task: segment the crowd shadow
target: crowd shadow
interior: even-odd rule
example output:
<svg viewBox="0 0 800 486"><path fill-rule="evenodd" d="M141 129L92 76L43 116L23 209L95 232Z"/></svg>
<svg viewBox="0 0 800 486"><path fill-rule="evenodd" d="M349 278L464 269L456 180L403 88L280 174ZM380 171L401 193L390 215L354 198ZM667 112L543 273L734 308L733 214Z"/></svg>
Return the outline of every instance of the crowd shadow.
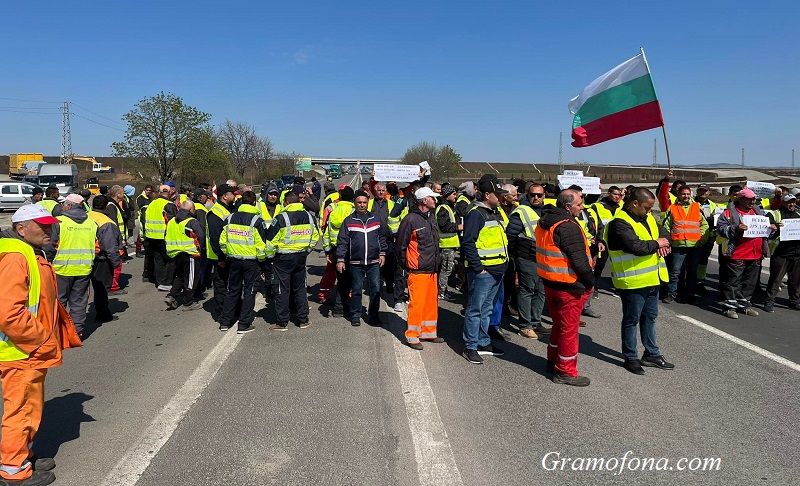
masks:
<svg viewBox="0 0 800 486"><path fill-rule="evenodd" d="M56 457L61 445L76 439L80 437L81 423L96 421L93 417L84 412L84 403L95 397L81 392L76 392L47 400L44 405L41 426L34 440L34 450L38 457Z"/></svg>
<svg viewBox="0 0 800 486"><path fill-rule="evenodd" d="M82 336L82 341L86 341L95 331L104 325L111 325L119 321L112 321L104 323L100 322L95 319L96 312L94 302L91 302L87 309L87 317ZM116 316L127 310L131 306L126 302L118 299L117 297L109 296L109 308L112 314Z"/></svg>

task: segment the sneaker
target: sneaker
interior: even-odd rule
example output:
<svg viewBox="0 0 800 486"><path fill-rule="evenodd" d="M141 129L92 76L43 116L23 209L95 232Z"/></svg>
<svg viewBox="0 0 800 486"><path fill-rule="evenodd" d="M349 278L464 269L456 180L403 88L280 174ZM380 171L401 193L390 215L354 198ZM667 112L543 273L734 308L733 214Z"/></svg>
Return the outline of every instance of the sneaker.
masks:
<svg viewBox="0 0 800 486"><path fill-rule="evenodd" d="M452 295L446 292L447 293L441 293L438 295L438 299L440 300L444 300L449 302L453 302L455 299Z"/></svg>
<svg viewBox="0 0 800 486"><path fill-rule="evenodd" d="M574 376L574 377L561 374L555 373L552 378L553 383L560 384L564 384L573 386L584 387L590 385L590 378L583 376Z"/></svg>
<svg viewBox="0 0 800 486"><path fill-rule="evenodd" d="M171 296L166 296L168 297L164 300L167 305L167 310L174 310L181 306L180 305L175 298Z"/></svg>
<svg viewBox="0 0 800 486"><path fill-rule="evenodd" d="M351 326L352 326L356 327L361 325L361 320L359 319L353 319L351 322Z"/></svg>
<svg viewBox="0 0 800 486"><path fill-rule="evenodd" d="M423 350L423 345L420 343L406 343L411 349L418 350Z"/></svg>
<svg viewBox="0 0 800 486"><path fill-rule="evenodd" d="M738 319L738 315L735 309L728 309L723 312L723 315L729 318L734 319Z"/></svg>
<svg viewBox="0 0 800 486"><path fill-rule="evenodd" d="M23 486L43 486L48 485L54 482L56 478L55 474L51 471L47 470L34 470L32 475L27 479L18 481L6 480L1 484L12 485L17 484Z"/></svg>
<svg viewBox="0 0 800 486"><path fill-rule="evenodd" d="M462 351L462 356L466 359L471 363L476 364L483 364L483 359L480 355L477 350L466 349Z"/></svg>
<svg viewBox="0 0 800 486"><path fill-rule="evenodd" d="M757 316L760 314L752 307L748 307L744 309L743 313L748 316Z"/></svg>
<svg viewBox="0 0 800 486"><path fill-rule="evenodd" d="M538 339L539 336L537 334L534 329L530 328L528 329L521 329L519 330L519 334L524 337L532 339Z"/></svg>
<svg viewBox="0 0 800 486"><path fill-rule="evenodd" d="M444 338L440 337L434 337L436 338L428 339L423 339L424 341L432 343L442 343L444 342Z"/></svg>
<svg viewBox="0 0 800 486"><path fill-rule="evenodd" d="M674 298L673 296L668 294L667 297L666 295L662 301L662 302L666 304L670 304L674 302Z"/></svg>
<svg viewBox="0 0 800 486"><path fill-rule="evenodd" d="M158 285L157 288L157 290L162 291L169 291L171 290L171 286L165 285Z"/></svg>
<svg viewBox="0 0 800 486"><path fill-rule="evenodd" d="M774 307L773 303L769 302L768 302L764 304L763 309L765 312L769 313L773 313L774 311Z"/></svg>
<svg viewBox="0 0 800 486"><path fill-rule="evenodd" d="M343 308L339 308L335 307L334 308L331 314L333 318L334 317L343 317L344 315L344 313Z"/></svg>
<svg viewBox="0 0 800 486"><path fill-rule="evenodd" d="M536 333L541 334L549 334L551 333L551 329L543 325L538 325L533 328L533 329Z"/></svg>
<svg viewBox="0 0 800 486"><path fill-rule="evenodd" d="M195 310L202 309L203 305L197 302L192 302L192 304L182 306L182 310L185 311L191 311Z"/></svg>
<svg viewBox="0 0 800 486"><path fill-rule="evenodd" d="M395 304L393 310L398 313L401 313L405 311L403 302L398 302L396 303Z"/></svg>
<svg viewBox="0 0 800 486"><path fill-rule="evenodd" d="M288 325L286 324L272 324L270 327L271 330L278 331L287 331L288 329Z"/></svg>
<svg viewBox="0 0 800 486"><path fill-rule="evenodd" d="M230 325L224 324L220 324L219 326L219 330L225 332L223 331L228 331L231 327Z"/></svg>
<svg viewBox="0 0 800 486"><path fill-rule="evenodd" d="M479 345L477 352L479 355L494 356L503 356L504 352L503 350L494 346L490 344L486 346L480 347Z"/></svg>
<svg viewBox="0 0 800 486"><path fill-rule="evenodd" d="M504 335L502 330L498 327L490 327L488 331L488 334L490 338L496 339L501 341L505 341L506 339Z"/></svg>
<svg viewBox="0 0 800 486"><path fill-rule="evenodd" d="M300 329L304 329L308 328L311 324L311 322L309 321L301 323L300 322L299 327Z"/></svg>
<svg viewBox="0 0 800 486"><path fill-rule="evenodd" d="M582 315L585 316L593 318L601 318L602 316L601 314L594 310L590 308L589 309L585 309L582 311Z"/></svg>
<svg viewBox="0 0 800 486"><path fill-rule="evenodd" d="M593 293L592 298L596 300L599 300L600 296L599 291L595 290Z"/></svg>
<svg viewBox="0 0 800 486"><path fill-rule="evenodd" d="M256 329L254 325L251 324L245 328L241 328L237 330L237 334L245 334L253 331Z"/></svg>

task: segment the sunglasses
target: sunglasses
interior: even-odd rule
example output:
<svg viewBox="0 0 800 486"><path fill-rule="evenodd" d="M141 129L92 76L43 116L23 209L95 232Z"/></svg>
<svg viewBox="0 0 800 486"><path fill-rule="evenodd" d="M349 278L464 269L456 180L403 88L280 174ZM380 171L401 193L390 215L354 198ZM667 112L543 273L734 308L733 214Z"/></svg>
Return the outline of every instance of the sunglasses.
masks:
<svg viewBox="0 0 800 486"><path fill-rule="evenodd" d="M544 197L544 193L529 193L528 196L531 197Z"/></svg>

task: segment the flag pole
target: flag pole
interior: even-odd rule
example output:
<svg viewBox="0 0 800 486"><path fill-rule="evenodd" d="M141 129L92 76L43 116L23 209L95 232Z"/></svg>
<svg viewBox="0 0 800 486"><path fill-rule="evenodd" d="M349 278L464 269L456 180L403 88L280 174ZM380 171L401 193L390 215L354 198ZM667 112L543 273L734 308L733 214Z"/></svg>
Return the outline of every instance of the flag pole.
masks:
<svg viewBox="0 0 800 486"><path fill-rule="evenodd" d="M668 171L672 172L671 171L671 162L668 142L665 127L665 125L662 125L662 131L664 139L665 148L668 165ZM652 75L648 64L646 58L644 51L642 47L640 47L640 51L647 70L648 74L651 74L651 81L652 79Z"/></svg>

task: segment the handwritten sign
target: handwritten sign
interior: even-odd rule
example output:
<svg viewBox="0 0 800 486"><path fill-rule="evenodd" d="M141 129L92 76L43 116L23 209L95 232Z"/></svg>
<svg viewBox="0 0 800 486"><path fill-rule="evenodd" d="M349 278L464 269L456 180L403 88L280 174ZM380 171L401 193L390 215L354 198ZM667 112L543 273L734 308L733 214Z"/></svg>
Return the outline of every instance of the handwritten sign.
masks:
<svg viewBox="0 0 800 486"><path fill-rule="evenodd" d="M418 165L388 164L374 164L374 170L375 172L374 179L378 181L388 182L392 181L399 182L411 182L419 179L420 166Z"/></svg>
<svg viewBox="0 0 800 486"><path fill-rule="evenodd" d="M424 161L418 164L421 168L422 168L426 170L425 174L428 175L432 174L431 173L431 167L427 161Z"/></svg>
<svg viewBox="0 0 800 486"><path fill-rule="evenodd" d="M720 216L724 211L726 209L725 206L720 205L718 206L717 206L713 215L713 224L714 228L712 228L713 231L716 227Z"/></svg>
<svg viewBox="0 0 800 486"><path fill-rule="evenodd" d="M600 183L600 178L596 177L589 177L569 175L566 174L562 175L558 175L559 187L563 190L574 184L580 186L583 190L583 194L601 194ZM572 171L576 173L581 171Z"/></svg>
<svg viewBox="0 0 800 486"><path fill-rule="evenodd" d="M582 177L584 176L583 171L573 170L565 170L563 175L568 176Z"/></svg>
<svg viewBox="0 0 800 486"><path fill-rule="evenodd" d="M800 218L793 218L791 219L785 219L781 221L782 225L780 229L780 241L795 241L800 240Z"/></svg>
<svg viewBox="0 0 800 486"><path fill-rule="evenodd" d="M765 216L751 215L742 215L742 223L746 225L748 228L743 234L744 237L752 238L763 237L768 237L771 232L769 218Z"/></svg>
<svg viewBox="0 0 800 486"><path fill-rule="evenodd" d="M774 196L775 190L775 185L771 183L751 181L746 181L746 187L750 189L755 193L757 197L762 198L770 198Z"/></svg>

